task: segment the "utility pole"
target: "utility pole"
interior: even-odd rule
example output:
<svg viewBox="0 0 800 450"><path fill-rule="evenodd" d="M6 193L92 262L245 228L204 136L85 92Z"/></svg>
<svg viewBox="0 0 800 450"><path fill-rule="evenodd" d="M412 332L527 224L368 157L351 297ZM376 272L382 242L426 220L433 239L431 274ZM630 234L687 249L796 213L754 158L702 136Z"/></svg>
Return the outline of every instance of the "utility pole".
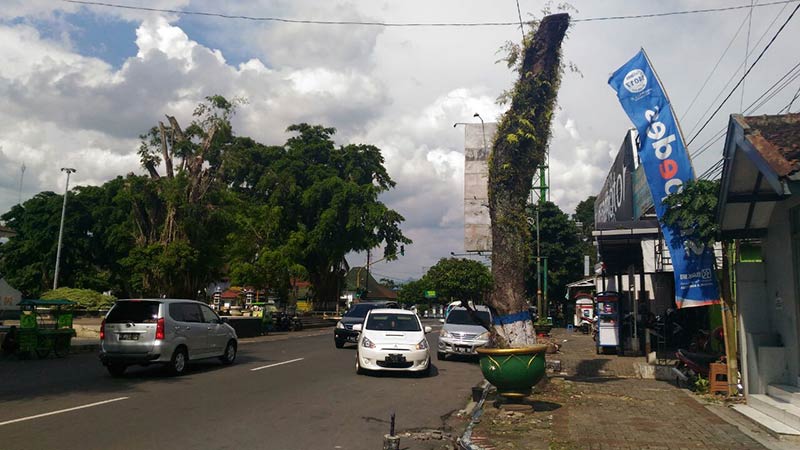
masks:
<svg viewBox="0 0 800 450"><path fill-rule="evenodd" d="M539 212L541 208L549 199L549 168L548 161L549 155L545 153L545 158L538 168L538 173L531 189L531 203L534 203L534 192L538 190L538 200L536 203L536 216L535 220L536 228L536 240L537 244L536 248L537 292L537 310L539 318L546 317L547 301L547 258L541 257L540 240L540 217ZM544 259L544 264L542 263L542 259Z"/></svg>
<svg viewBox="0 0 800 450"><path fill-rule="evenodd" d="M67 202L69 183L70 174L76 172L76 170L72 168L61 168L61 172L66 172L67 175L65 189L60 225L57 248L57 252L53 285L53 290L57 289L58 285L59 270L59 266L61 253L66 206Z"/></svg>
<svg viewBox="0 0 800 450"><path fill-rule="evenodd" d="M20 177L19 187L18 198L18 204L22 205L21 204L21 196L23 185L24 174L26 169L26 167L24 163L22 163L20 170L21 170Z"/></svg>
<svg viewBox="0 0 800 450"><path fill-rule="evenodd" d="M371 261L370 263L371 255L371 250L368 249L367 256L367 262L366 266L367 270L367 276L365 280L365 289L364 298L368 297L369 293L369 285L370 271L370 267Z"/></svg>

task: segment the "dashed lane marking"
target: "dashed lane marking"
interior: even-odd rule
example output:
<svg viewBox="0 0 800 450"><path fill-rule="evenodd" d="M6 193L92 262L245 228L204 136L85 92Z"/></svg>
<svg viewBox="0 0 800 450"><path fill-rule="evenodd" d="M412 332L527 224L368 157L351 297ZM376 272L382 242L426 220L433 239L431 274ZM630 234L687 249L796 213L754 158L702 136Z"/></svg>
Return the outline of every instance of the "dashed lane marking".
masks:
<svg viewBox="0 0 800 450"><path fill-rule="evenodd" d="M292 363L304 360L304 358L298 358L296 359L290 360L277 363L250 369L250 371L256 371L264 369L273 367Z"/></svg>
<svg viewBox="0 0 800 450"><path fill-rule="evenodd" d="M50 412L35 415L11 420L0 422L0 426L3 426L15 423L44 417L78 410L102 405L110 403L128 399L130 397L121 397L74 407Z"/></svg>

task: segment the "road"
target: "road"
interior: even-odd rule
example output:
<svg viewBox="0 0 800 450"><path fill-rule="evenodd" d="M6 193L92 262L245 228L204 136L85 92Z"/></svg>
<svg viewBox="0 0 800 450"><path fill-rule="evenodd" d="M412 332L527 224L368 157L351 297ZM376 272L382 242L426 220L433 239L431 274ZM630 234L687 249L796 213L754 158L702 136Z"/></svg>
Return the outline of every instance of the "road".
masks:
<svg viewBox="0 0 800 450"><path fill-rule="evenodd" d="M215 361L196 363L185 376L168 377L158 367L132 368L120 379L111 378L93 354L78 354L59 359L0 362L0 447L10 449L124 449L181 448L204 449L381 449L383 435L388 432L390 413L396 412L398 430L438 429L448 415L464 407L472 387L482 379L478 365L465 361L435 361L431 376L426 378L402 375L355 375L355 345L336 350L333 344L333 329L303 331L282 341L242 343L235 366L225 367ZM429 342L434 349L438 334L428 334Z"/></svg>

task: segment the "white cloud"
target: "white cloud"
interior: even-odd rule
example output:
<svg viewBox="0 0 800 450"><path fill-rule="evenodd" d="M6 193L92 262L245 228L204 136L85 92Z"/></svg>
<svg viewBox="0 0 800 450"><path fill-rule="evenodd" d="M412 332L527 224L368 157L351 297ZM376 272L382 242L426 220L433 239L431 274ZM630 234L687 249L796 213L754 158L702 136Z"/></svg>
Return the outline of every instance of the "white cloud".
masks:
<svg viewBox="0 0 800 450"><path fill-rule="evenodd" d="M69 164L79 169L74 182L98 184L118 174L139 170L136 154L137 137L169 113L187 123L195 104L211 93L249 99L235 117L235 131L271 145L285 142L287 125L303 121L337 127L337 142L372 143L383 149L387 169L398 185L383 199L408 219L402 228L415 242L400 261L386 265L387 274L419 274L443 256L463 251L463 128L453 128L455 122L477 123L476 112L487 122L496 121L504 109L494 99L512 84L516 76L495 61L501 43L520 38L516 27L387 28L337 25L321 26L221 19L85 6L47 0L6 0L0 10L0 141L0 212L16 202L20 164L28 166L23 196L30 196L43 189L61 190L63 179L57 169ZM680 116L747 14L745 10L618 22L575 23L562 53L583 72L583 78L567 71L562 82L550 149L551 198L567 213L580 201L598 192L629 124L606 78L641 47L646 48ZM516 20L516 7L477 0L406 1L362 0L322 3L310 0L262 0L224 3L208 0L136 0L128 4L270 17L408 22L467 22ZM121 20L136 24L135 52L119 66L78 53L72 38L82 21L72 19L75 12L111 22ZM745 106L794 65L800 22L791 22L746 81ZM742 34L682 124L688 132L743 60L745 39ZM659 9L650 2L623 0L613 3L573 0L581 18L695 8L692 1L681 0ZM753 14L753 41L763 33L783 6L758 7ZM724 126L729 113L738 111L739 101L730 101L698 140L700 143ZM757 114L775 112L787 104L797 85L779 95ZM717 148L694 161L698 173L715 162L721 153ZM724 0L708 0L706 7L728 6ZM523 15L539 7L521 1Z"/></svg>

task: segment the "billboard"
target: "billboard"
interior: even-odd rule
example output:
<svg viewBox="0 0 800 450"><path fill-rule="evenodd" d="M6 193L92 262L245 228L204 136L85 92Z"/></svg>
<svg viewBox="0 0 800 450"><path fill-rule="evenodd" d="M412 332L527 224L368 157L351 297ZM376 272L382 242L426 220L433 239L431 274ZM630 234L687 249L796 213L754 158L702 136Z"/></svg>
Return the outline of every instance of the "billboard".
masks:
<svg viewBox="0 0 800 450"><path fill-rule="evenodd" d="M615 91L624 110L636 127L640 137L639 157L650 189L657 217L661 220L666 210L663 199L672 194L680 192L687 181L694 179L694 173L681 132L667 96L643 49L611 75L608 82ZM679 308L719 303L719 294L714 271L714 250L683 238L682 230L666 226L661 222L661 230L668 246L674 271L676 303Z"/></svg>
<svg viewBox="0 0 800 450"><path fill-rule="evenodd" d="M465 124L465 144L464 153L465 157L464 180L464 221L465 227L464 242L465 250L469 252L488 251L492 250L491 231L491 223L488 205L488 157L497 127L497 123L487 123L483 126L479 124Z"/></svg>
<svg viewBox="0 0 800 450"><path fill-rule="evenodd" d="M634 130L629 130L626 134L621 146L602 188L595 201L595 224L614 222L621 222L633 220L632 184L631 180L634 167Z"/></svg>

